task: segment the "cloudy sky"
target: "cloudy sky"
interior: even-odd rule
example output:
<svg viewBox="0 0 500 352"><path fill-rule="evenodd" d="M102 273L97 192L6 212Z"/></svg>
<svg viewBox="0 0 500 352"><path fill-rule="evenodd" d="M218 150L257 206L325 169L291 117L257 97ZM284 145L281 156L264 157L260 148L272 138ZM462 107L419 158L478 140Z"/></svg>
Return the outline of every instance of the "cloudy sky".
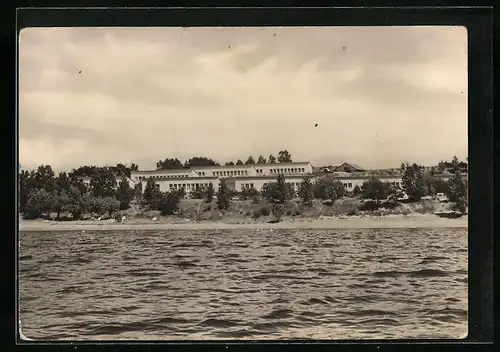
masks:
<svg viewBox="0 0 500 352"><path fill-rule="evenodd" d="M31 28L22 30L19 41L19 157L24 169L47 163L60 170L87 164L99 165L136 162L142 170L155 167L156 161L170 156L184 160L192 156L208 156L221 162L274 153L287 148L295 161L310 161L314 164L337 164L345 160L369 168L398 167L402 161L432 164L456 155L461 159L467 157L467 33L463 27L289 27L285 28Z"/></svg>

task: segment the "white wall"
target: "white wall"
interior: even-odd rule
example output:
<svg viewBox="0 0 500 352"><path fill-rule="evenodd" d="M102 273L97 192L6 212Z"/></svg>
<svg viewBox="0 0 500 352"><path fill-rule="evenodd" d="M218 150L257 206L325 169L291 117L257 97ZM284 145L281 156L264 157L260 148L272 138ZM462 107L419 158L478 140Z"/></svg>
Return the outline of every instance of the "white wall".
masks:
<svg viewBox="0 0 500 352"><path fill-rule="evenodd" d="M188 195L191 191L191 190L196 188L196 184L199 187L207 187L211 183L213 187L215 192L217 192L219 187L219 180L212 178L207 178L197 177L199 178L175 179L167 179L155 180L155 182L159 187L160 191L167 192L182 188L184 188ZM147 179L143 181L141 181L142 185L142 189L144 193L144 191L147 183Z"/></svg>
<svg viewBox="0 0 500 352"><path fill-rule="evenodd" d="M145 171L131 172L131 179L136 182L141 181L147 181L148 178L152 177L156 181L168 179L174 179L190 177L198 177L197 173L191 169L181 169L177 170L166 170L158 171L154 170L150 171Z"/></svg>
<svg viewBox="0 0 500 352"><path fill-rule="evenodd" d="M194 167L192 168L198 175L211 177L215 176L224 178L226 177L249 176L256 176L255 170L252 165L236 165L234 166L225 166L203 167L198 167L200 168Z"/></svg>
<svg viewBox="0 0 500 352"><path fill-rule="evenodd" d="M312 173L312 166L308 161L303 163L286 163L278 164L280 163L272 164L258 164L254 166L256 170L263 170L260 172L255 173L260 176L262 175L269 176L273 176L282 173L286 175L303 175Z"/></svg>
<svg viewBox="0 0 500 352"><path fill-rule="evenodd" d="M266 183L272 183L277 181L273 178L247 178L249 179L242 178L238 178L234 180L234 186L236 191L241 191L243 187L249 186L254 188L260 192ZM292 183L295 191L298 191L298 187L304 178L300 177L286 177L285 182L288 183Z"/></svg>

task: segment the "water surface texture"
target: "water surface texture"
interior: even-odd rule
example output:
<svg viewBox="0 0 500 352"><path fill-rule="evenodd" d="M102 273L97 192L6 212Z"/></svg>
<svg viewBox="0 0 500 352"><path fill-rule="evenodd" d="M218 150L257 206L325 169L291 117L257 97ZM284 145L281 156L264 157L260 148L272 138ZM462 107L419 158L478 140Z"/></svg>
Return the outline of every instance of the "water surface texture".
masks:
<svg viewBox="0 0 500 352"><path fill-rule="evenodd" d="M20 234L19 281L19 302L23 335L33 339L113 340L136 339L175 340L198 339L365 339L398 338L461 338L467 334L467 229L448 229L278 230L240 230L194 231L190 230L63 232L24 232Z"/></svg>

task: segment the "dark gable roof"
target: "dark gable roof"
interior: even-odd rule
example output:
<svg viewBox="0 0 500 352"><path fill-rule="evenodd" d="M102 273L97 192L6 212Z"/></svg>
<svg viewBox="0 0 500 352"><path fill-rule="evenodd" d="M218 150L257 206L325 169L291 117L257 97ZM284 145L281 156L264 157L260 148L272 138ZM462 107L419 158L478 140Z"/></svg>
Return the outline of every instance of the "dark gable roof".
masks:
<svg viewBox="0 0 500 352"><path fill-rule="evenodd" d="M362 171L366 170L364 168L358 165L351 163L344 162L335 168L338 168L336 169L346 166Z"/></svg>

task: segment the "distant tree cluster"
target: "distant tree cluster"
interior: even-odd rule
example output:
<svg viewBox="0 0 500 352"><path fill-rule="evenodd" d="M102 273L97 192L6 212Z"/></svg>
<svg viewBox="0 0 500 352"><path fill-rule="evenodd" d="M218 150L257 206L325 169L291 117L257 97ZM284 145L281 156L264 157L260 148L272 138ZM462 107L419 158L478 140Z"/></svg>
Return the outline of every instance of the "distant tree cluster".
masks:
<svg viewBox="0 0 500 352"><path fill-rule="evenodd" d="M25 218L50 217L52 212L56 214L55 218L59 219L62 212L70 214L73 219L79 219L85 214L96 216L103 214L110 216L115 211L128 209L135 195L134 191L130 186L127 174L130 175L130 170L138 170L138 165L133 164L129 167L119 163L116 167L83 166L74 170L70 173L62 172L56 176L50 165L41 165L35 170L30 171L22 170L19 175L19 210ZM80 177L89 177L90 181L88 186L83 183ZM122 176L117 185L116 178Z"/></svg>
<svg viewBox="0 0 500 352"><path fill-rule="evenodd" d="M176 158L166 158L157 162L156 165L156 170L173 169L178 169L203 166L219 166L220 164L211 158L203 157L194 157L184 162ZM262 164L271 163L285 163L292 162L292 155L286 150L278 151L278 156L277 158L271 154L268 158L262 155L258 156L256 161L252 155L248 157L244 163L240 158L236 162L228 161L224 163L225 166L244 165Z"/></svg>

